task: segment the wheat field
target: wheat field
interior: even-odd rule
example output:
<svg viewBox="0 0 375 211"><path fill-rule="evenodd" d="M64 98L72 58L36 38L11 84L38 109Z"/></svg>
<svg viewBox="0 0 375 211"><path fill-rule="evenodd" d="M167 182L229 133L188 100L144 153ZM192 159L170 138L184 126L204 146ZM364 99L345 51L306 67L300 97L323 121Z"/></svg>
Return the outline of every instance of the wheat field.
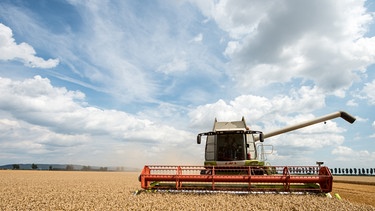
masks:
<svg viewBox="0 0 375 211"><path fill-rule="evenodd" d="M20 171L4 170L0 172L0 210L236 210L240 209L249 210L375 210L371 205L353 203L346 200L310 195L241 195L219 194L194 194L150 193L142 193L136 196L133 192L141 188L137 178L139 173L119 172L42 171Z"/></svg>

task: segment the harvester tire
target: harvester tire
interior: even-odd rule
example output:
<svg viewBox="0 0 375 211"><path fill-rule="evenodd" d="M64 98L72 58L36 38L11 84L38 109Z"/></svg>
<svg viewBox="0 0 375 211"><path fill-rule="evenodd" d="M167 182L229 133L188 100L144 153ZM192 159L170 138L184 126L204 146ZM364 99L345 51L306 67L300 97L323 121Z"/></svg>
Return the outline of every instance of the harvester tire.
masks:
<svg viewBox="0 0 375 211"><path fill-rule="evenodd" d="M258 169L252 169L251 172L252 175L264 175L264 169L260 168Z"/></svg>

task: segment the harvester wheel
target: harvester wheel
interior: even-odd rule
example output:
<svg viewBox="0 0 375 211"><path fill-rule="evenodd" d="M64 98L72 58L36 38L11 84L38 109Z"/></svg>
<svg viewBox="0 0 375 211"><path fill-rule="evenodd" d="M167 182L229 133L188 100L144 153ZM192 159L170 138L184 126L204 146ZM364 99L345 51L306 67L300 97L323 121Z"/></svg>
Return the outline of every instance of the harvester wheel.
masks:
<svg viewBox="0 0 375 211"><path fill-rule="evenodd" d="M260 168L255 168L257 169L251 169L251 174L254 175L264 175L264 169Z"/></svg>
<svg viewBox="0 0 375 211"><path fill-rule="evenodd" d="M203 175L212 175L212 170L208 169L204 170L201 170L200 174Z"/></svg>

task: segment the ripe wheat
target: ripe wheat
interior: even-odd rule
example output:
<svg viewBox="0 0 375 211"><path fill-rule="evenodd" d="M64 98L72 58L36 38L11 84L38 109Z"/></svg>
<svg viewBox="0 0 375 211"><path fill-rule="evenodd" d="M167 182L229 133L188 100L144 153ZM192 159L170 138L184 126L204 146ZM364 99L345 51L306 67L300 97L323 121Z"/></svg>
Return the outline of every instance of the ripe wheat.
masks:
<svg viewBox="0 0 375 211"><path fill-rule="evenodd" d="M219 194L182 194L160 193L142 193L138 195L133 195L134 191L140 189L140 185L137 179L139 173L115 172L87 172L43 171L0 171L0 210L237 210L241 209L250 210L375 210L375 208L369 205L351 203L348 201L310 195L241 195Z"/></svg>

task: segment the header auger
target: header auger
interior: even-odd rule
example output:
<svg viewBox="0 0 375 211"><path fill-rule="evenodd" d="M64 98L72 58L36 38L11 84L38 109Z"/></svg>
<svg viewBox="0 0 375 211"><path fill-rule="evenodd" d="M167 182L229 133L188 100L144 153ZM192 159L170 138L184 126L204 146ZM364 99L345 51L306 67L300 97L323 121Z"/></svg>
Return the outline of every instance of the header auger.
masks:
<svg viewBox="0 0 375 211"><path fill-rule="evenodd" d="M352 124L356 119L346 112L340 111L304 122L267 133L250 130L243 117L241 121L223 122L219 122L215 119L213 130L208 132L197 134L197 143L201 144L202 137L206 135L205 159L204 166L166 166L146 165L142 171L139 178L142 188L147 190L156 191L209 192L257 193L273 193L277 192L288 193L328 193L332 191L332 186L333 178L328 167L321 166L322 162L317 162L318 166L271 166L266 162L263 142L267 138L340 117Z"/></svg>

